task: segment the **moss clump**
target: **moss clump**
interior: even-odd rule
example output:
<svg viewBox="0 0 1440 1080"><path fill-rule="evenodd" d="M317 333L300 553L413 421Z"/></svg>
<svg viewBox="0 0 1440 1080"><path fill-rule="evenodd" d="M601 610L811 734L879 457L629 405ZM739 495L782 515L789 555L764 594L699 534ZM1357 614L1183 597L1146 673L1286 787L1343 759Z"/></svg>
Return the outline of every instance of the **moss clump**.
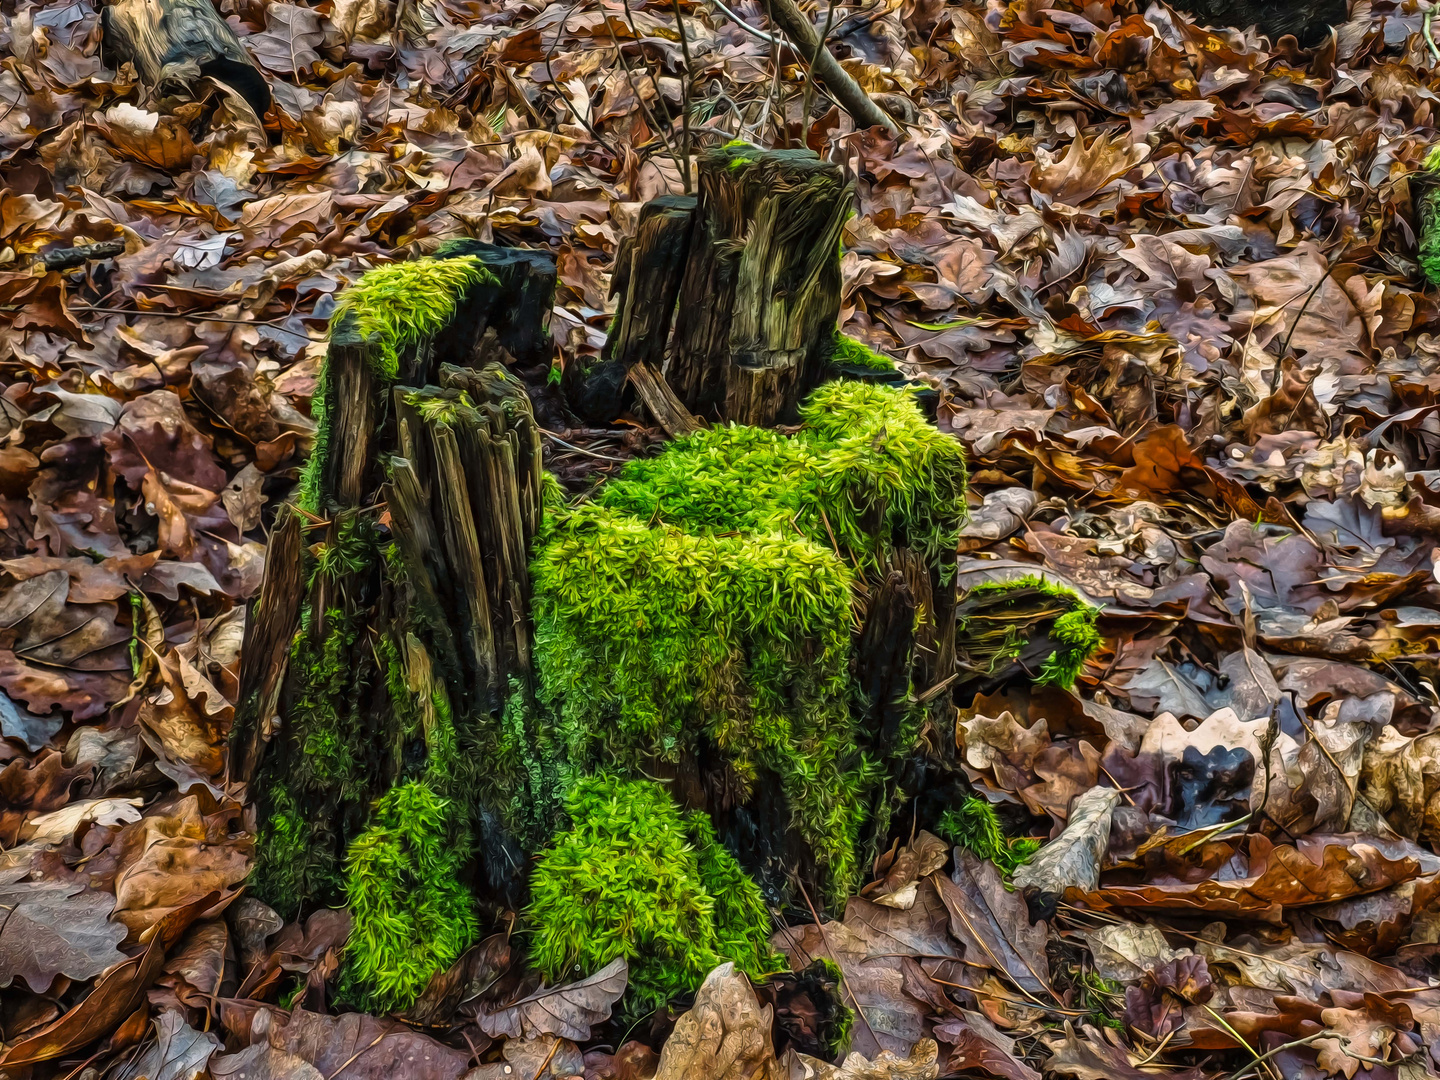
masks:
<svg viewBox="0 0 1440 1080"><path fill-rule="evenodd" d="M777 776L794 823L829 877L830 896L843 899L858 870L854 851L879 766L859 752L850 707L849 654L855 569L877 568L883 555L902 543L937 557L953 545L964 511L965 466L960 444L927 424L908 392L841 381L821 388L801 408L807 426L792 439L766 429L722 425L676 441L658 458L631 463L598 499L552 516L532 567L541 703L556 710L567 759L626 771L655 755L672 762L717 746L746 794L763 769Z"/></svg>
<svg viewBox="0 0 1440 1080"><path fill-rule="evenodd" d="M956 645L973 671L990 675L1029 654L1039 665L1036 683L1070 689L1086 663L1102 643L1096 624L1100 610L1086 604L1072 591L1033 574L1010 582L982 583L969 590L960 603ZM1043 628L1047 634L1042 645L1037 635Z"/></svg>
<svg viewBox="0 0 1440 1080"><path fill-rule="evenodd" d="M829 363L881 372L895 371L895 365L892 359L877 352L862 342L840 332L837 327L834 337L834 346Z"/></svg>
<svg viewBox="0 0 1440 1080"><path fill-rule="evenodd" d="M961 445L926 421L908 390L841 380L821 386L799 409L806 426L792 439L770 430L731 425L713 427L675 441L658 458L633 462L602 493L601 502L644 519L707 532L797 532L833 551L838 546L849 561L871 569L896 545L917 548L933 561L954 548L965 514L966 465Z"/></svg>
<svg viewBox="0 0 1440 1080"><path fill-rule="evenodd" d="M477 924L468 890L460 883L459 873L469 853L469 837L454 824L459 815L451 801L440 796L426 780L399 783L376 803L369 827L350 847L346 865L347 895L354 925L346 948L347 982L359 990L356 1003L380 1012L411 1005L435 973L448 968L475 939Z"/></svg>
<svg viewBox="0 0 1440 1080"><path fill-rule="evenodd" d="M400 351L440 331L450 321L466 289L483 282L499 283L475 254L449 258L425 258L387 265L369 271L340 294L330 321L331 334L347 319L354 319L354 330L364 339L374 341L379 350L375 358L375 376L392 383L398 376ZM320 480L328 453L328 416L332 405L327 365L322 363L312 403L312 417L317 425L315 442L300 481L297 502L307 512L318 515L321 508Z"/></svg>
<svg viewBox="0 0 1440 1080"><path fill-rule="evenodd" d="M570 762L598 759L602 767L631 768L654 754L673 762L705 740L721 749L740 783L751 784L762 767L777 773L802 833L837 881L848 884L856 869L853 850L863 818L861 792L874 768L857 753L848 704L848 662L852 574L831 552L803 538L772 533L717 536L648 523L599 505L585 504L563 516L532 565L541 699L557 710Z"/></svg>
<svg viewBox="0 0 1440 1080"><path fill-rule="evenodd" d="M559 835L538 861L531 883L532 960L549 981L558 983L588 976L619 956L630 965L626 1010L638 1016L698 987L711 969L728 959L757 979L776 969L767 943L769 918L755 884L745 877L701 815L685 820L663 787L651 781L626 782L607 775L578 781L566 800L573 827Z"/></svg>
<svg viewBox="0 0 1440 1080"><path fill-rule="evenodd" d="M399 350L438 332L453 318L458 303L467 289L482 282L499 284L475 254L442 259L426 258L391 264L371 270L340 294L332 319L332 327L353 313L356 331L363 339L378 339L379 353L377 374L391 382L398 376Z"/></svg>
<svg viewBox="0 0 1440 1080"><path fill-rule="evenodd" d="M1430 283L1440 285L1440 146L1436 146L1427 155L1421 171L1417 176L1418 213L1419 223L1418 252L1420 267Z"/></svg>
<svg viewBox="0 0 1440 1080"><path fill-rule="evenodd" d="M994 808L987 800L977 796L969 796L960 806L945 810L937 826L938 834L951 843L966 849L977 857L993 862L1007 878L1039 851L1040 841L1030 838L1011 839L1005 836Z"/></svg>

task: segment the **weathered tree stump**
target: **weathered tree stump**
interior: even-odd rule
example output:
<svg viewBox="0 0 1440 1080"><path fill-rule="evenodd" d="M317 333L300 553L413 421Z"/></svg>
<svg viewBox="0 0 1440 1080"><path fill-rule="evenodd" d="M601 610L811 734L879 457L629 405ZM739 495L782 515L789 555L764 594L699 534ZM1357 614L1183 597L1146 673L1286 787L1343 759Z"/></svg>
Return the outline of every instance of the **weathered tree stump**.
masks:
<svg viewBox="0 0 1440 1080"><path fill-rule="evenodd" d="M370 828L372 801L418 780L440 798L473 778L458 750L491 737L509 696L531 694L532 641L527 561L540 520L541 437L517 371L549 368L550 343L545 328L555 281L554 263L546 253L458 243L436 258L367 274L337 316L316 402L322 430L295 512L287 512L268 554L264 588L251 620L241 679L246 690L234 735L236 778L255 781L263 825L258 891L288 915L307 904L344 898L343 863ZM517 851L473 798L471 820L447 819L457 851L470 852L469 835L488 835L474 872L508 886ZM486 860L505 862L503 874Z"/></svg>
<svg viewBox="0 0 1440 1080"><path fill-rule="evenodd" d="M840 167L802 150L759 150L743 143L702 153L699 160L700 193L679 300L673 352L665 374L686 408L703 416L721 415L734 422L767 425L791 415L802 394L818 381L819 371L833 350L841 287L838 251L842 227L851 210L852 188Z"/></svg>
<svg viewBox="0 0 1440 1080"><path fill-rule="evenodd" d="M270 108L271 94L266 80L232 30L209 0L109 0L102 10L103 49L112 68L126 61L133 63L143 85L159 98L193 98L199 79L208 76L240 92L259 118Z"/></svg>

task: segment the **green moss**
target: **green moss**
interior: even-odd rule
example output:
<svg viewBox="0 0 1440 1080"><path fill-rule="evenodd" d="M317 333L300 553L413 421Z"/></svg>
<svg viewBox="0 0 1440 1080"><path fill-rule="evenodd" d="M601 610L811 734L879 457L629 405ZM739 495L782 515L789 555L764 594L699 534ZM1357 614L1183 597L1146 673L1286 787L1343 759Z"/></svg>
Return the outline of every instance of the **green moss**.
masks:
<svg viewBox="0 0 1440 1080"><path fill-rule="evenodd" d="M709 971L728 958L757 979L770 971L771 956L765 943L770 924L753 883L736 881L743 876L709 831L698 838L703 851L698 857L694 838L673 801L658 783L597 776L577 782L566 801L572 824L539 859L531 883L531 960L552 984L588 976L619 956L631 966L625 1011L640 1016L678 995L696 990ZM710 894L707 885L728 891L724 898ZM726 926L723 936L717 929L717 911Z"/></svg>
<svg viewBox="0 0 1440 1080"><path fill-rule="evenodd" d="M332 319L333 327L353 312L357 333L365 339L379 338L378 375L391 382L398 376L399 350L438 332L450 321L461 298L469 287L482 282L499 284L475 254L446 258L424 258L382 266L368 272L340 294Z"/></svg>
<svg viewBox="0 0 1440 1080"><path fill-rule="evenodd" d="M657 458L632 463L593 502L551 515L532 567L541 704L554 710L565 759L625 771L654 756L671 761L718 746L735 778L748 787L764 769L777 776L795 824L827 874L831 898L843 899L858 871L855 849L880 766L859 753L850 711L849 655L855 570L878 566L881 556L902 542L930 553L951 549L963 514L964 458L958 443L927 424L907 392L838 382L816 392L801 410L808 427L792 439L767 429L719 425L675 442Z"/></svg>
<svg viewBox="0 0 1440 1080"><path fill-rule="evenodd" d="M1053 649L1042 661L1036 683L1070 688L1102 641L1096 624L1101 610L1088 605L1074 592L1035 574L1007 582L985 582L970 589L960 603L956 644L973 670L992 674L1020 656L1036 629L1045 626Z"/></svg>
<svg viewBox="0 0 1440 1080"><path fill-rule="evenodd" d="M944 839L969 851L977 857L993 862L1007 878L1039 850L1040 842L1031 838L1012 839L1005 836L993 806L986 799L971 795L960 806L945 810L937 826L937 832Z"/></svg>
<svg viewBox="0 0 1440 1080"><path fill-rule="evenodd" d="M376 803L369 827L351 845L346 862L347 896L353 923L346 950L348 983L360 991L357 1002L377 1013L410 1006L435 974L449 967L474 940L478 929L471 899L459 876L471 848L469 836L459 824L464 815L452 801L442 798L424 779L398 784Z"/></svg>
<svg viewBox="0 0 1440 1080"><path fill-rule="evenodd" d="M838 327L835 331L834 349L830 357L830 363L862 368L877 371L895 371L895 365L892 359L876 352L864 343L840 332Z"/></svg>
<svg viewBox="0 0 1440 1080"><path fill-rule="evenodd" d="M966 467L961 445L926 421L909 390L842 380L819 387L799 409L806 426L794 439L771 430L732 425L714 426L673 442L658 458L633 462L600 495L604 505L624 510L639 518L706 532L798 532L828 550L838 548L848 560L870 570L896 545L917 548L933 561L954 548L965 516Z"/></svg>
<svg viewBox="0 0 1440 1080"><path fill-rule="evenodd" d="M277 786L270 793L270 813L261 827L257 840L256 860L251 879L253 890L285 918L297 917L303 901L333 884L333 859L316 864L316 850L309 821L302 813L288 790Z"/></svg>
<svg viewBox="0 0 1440 1080"><path fill-rule="evenodd" d="M880 522L878 549L901 544L921 552L933 566L954 551L966 513L965 494L967 479L964 453L958 441L928 422L908 389L838 380L817 388L798 411L807 426L806 438L821 452L817 494L838 544L855 552L875 543L873 521Z"/></svg>
<svg viewBox="0 0 1440 1080"><path fill-rule="evenodd" d="M564 516L532 565L542 699L558 711L571 762L595 757L607 767L629 768L653 755L675 762L706 739L725 754L738 781L749 784L763 766L778 774L803 835L838 882L849 884L855 871L853 848L863 816L857 796L872 768L856 753L848 705L848 660L852 574L832 553L800 537L772 533L719 536L687 533L665 524L656 525L588 503Z"/></svg>
<svg viewBox="0 0 1440 1080"><path fill-rule="evenodd" d="M756 883L746 875L732 853L719 841L709 817L701 811L693 811L684 818L688 836L695 850L699 880L704 891L714 900L713 917L719 955L735 962L737 966L758 979L765 974L787 970L786 962L769 945L765 932L772 924L771 914Z"/></svg>
<svg viewBox="0 0 1440 1080"><path fill-rule="evenodd" d="M1433 284L1440 285L1440 144L1427 153L1416 187L1419 225L1418 250L1420 265L1427 279Z"/></svg>

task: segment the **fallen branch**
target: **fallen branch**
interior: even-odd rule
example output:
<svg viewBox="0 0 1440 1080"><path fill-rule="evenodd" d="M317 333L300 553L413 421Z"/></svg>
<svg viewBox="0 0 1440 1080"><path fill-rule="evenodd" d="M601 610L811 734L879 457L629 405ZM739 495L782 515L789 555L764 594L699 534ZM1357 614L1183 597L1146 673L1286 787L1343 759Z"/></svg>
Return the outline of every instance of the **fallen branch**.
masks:
<svg viewBox="0 0 1440 1080"><path fill-rule="evenodd" d="M836 101L861 128L883 127L893 134L901 134L897 122L877 104L841 66L823 43L819 34L809 18L802 13L794 0L770 0L771 17L797 47L803 56L813 58L812 71Z"/></svg>

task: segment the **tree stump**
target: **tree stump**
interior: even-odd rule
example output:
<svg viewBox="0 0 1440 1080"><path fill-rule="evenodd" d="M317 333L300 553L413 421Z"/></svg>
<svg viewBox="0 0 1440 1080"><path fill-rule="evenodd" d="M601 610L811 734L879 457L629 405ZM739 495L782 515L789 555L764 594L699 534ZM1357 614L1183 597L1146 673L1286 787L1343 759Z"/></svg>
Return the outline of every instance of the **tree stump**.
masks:
<svg viewBox="0 0 1440 1080"><path fill-rule="evenodd" d="M540 523L541 439L523 385L511 371L548 368L550 348L545 326L554 286L555 266L548 254L459 243L438 259L386 268L367 275L336 319L315 405L322 429L296 511L287 513L268 552L264 587L251 619L241 678L246 690L234 737L236 778L255 780L263 825L258 891L288 916L308 904L342 900L345 855L367 831L372 801L419 777L443 798L477 779L462 750L493 738L508 696L530 694L532 651L527 553ZM459 849L470 852L469 836L488 836L472 872L510 888L518 851L474 798L472 819L447 821Z"/></svg>
<svg viewBox="0 0 1440 1080"><path fill-rule="evenodd" d="M775 904L799 898L837 905L855 889L900 797L899 776L928 724L943 733L954 652L954 548L965 505L965 458L959 443L935 429L908 390L847 380L818 386L797 410L805 425L792 434L739 424L704 428L568 506L542 468L540 431L520 374L544 386L554 265L546 255L464 242L430 258L374 270L341 295L314 404L320 430L295 507L279 524L250 628L234 742L237 776L254 780L260 821L255 893L289 917L314 904L348 903L354 923L340 996L371 1009L404 1008L476 938L479 913L515 912L525 903L528 860L553 840L568 798L590 777L653 785L707 839L706 888L751 897L737 909L767 917L752 873ZM751 341L738 366L729 352L712 354L727 386L801 388L833 349L840 203L793 213L725 177L716 191L749 193L758 208L743 251L712 242L699 259L727 280L734 304L765 292L769 312L727 328L726 345ZM622 284L628 302L607 360L649 373L678 292L652 273L663 252L678 266L686 210L671 204L647 213ZM788 258L785 221L824 241L825 258ZM814 159L798 172L811 196L820 183ZM692 221L685 281L694 269L700 225ZM532 906L537 941L548 932ZM767 416L788 406L765 400Z"/></svg>
<svg viewBox="0 0 1440 1080"><path fill-rule="evenodd" d="M720 414L734 422L767 425L791 416L802 394L818 381L820 368L832 353L842 287L838 254L842 227L851 211L853 188L840 167L804 150L760 150L742 143L704 152L699 159L700 193L679 300L673 353L665 374L685 407L703 416Z"/></svg>

